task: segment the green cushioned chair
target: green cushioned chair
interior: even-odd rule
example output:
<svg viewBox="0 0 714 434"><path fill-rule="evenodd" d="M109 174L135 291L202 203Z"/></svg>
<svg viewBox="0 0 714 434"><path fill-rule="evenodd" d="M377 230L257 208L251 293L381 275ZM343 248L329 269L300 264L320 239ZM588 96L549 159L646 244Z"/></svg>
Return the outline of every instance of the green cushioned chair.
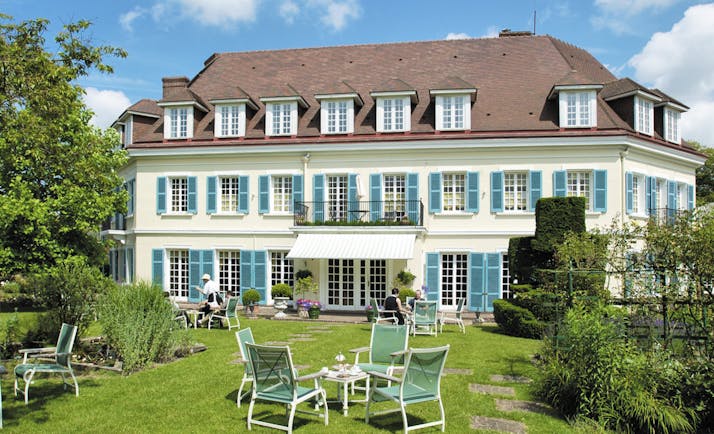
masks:
<svg viewBox="0 0 714 434"><path fill-rule="evenodd" d="M229 330L240 327L240 323L237 312L238 308L239 297L232 297L228 299L226 307L217 312L213 313L212 318L209 322L208 328L211 329L211 323L216 319L220 321L226 320Z"/></svg>
<svg viewBox="0 0 714 434"><path fill-rule="evenodd" d="M254 340L251 328L245 328L235 333L239 347L241 358L241 362L244 367L244 374L238 391L237 400L237 406L240 407L242 398L250 393L250 390L246 390L246 392L242 393L245 384L253 381L252 367L248 359L248 354L246 346L247 343L253 344Z"/></svg>
<svg viewBox="0 0 714 434"><path fill-rule="evenodd" d="M29 387L36 373L61 374L65 390L67 385L73 386L75 391L75 395L79 396L79 387L71 365L72 350L77 330L76 326L63 323L61 328L56 347L43 348L20 350L20 354L24 354L23 363L16 366L14 371L15 375L15 380L14 385L15 397L19 391L24 394L25 404L28 404L29 391ZM28 355L38 360L46 361L46 363L28 363ZM66 379L66 375L71 376L74 385L67 383ZM24 381L24 388L19 388L19 380Z"/></svg>
<svg viewBox="0 0 714 434"><path fill-rule="evenodd" d="M437 301L431 301L417 300L414 304L414 308L411 319L412 335L421 334L426 334L436 336L438 331L437 328Z"/></svg>
<svg viewBox="0 0 714 434"><path fill-rule="evenodd" d="M373 324L371 333L370 346L351 349L350 352L355 353L355 360L354 364L359 367L363 372L374 371L392 375L394 367L403 365L403 354L407 351L409 333L407 325L379 324ZM360 354L364 352L368 352L368 357L367 361L359 362ZM369 389L369 377L365 389ZM353 389L359 389L353 385Z"/></svg>
<svg viewBox="0 0 714 434"><path fill-rule="evenodd" d="M388 387L378 387L375 380L369 390L366 407L365 422L369 423L370 417L390 413L401 412L405 434L412 430L435 426L440 426L442 433L445 429L445 414L440 392L440 381L449 348L449 344L443 347L410 349L406 355L403 375L400 378L378 372L368 372L376 379L383 379L388 381ZM440 412L440 420L409 426L406 410L408 405L427 402L438 401ZM370 403L381 401L391 401L399 404L399 408L370 413Z"/></svg>

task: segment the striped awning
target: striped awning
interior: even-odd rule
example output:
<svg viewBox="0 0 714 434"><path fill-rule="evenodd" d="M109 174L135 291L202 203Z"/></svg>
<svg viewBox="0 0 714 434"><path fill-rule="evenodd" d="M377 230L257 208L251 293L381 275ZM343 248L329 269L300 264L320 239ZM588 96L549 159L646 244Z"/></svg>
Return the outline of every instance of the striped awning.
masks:
<svg viewBox="0 0 714 434"><path fill-rule="evenodd" d="M299 259L409 259L413 257L415 234L300 234L286 258Z"/></svg>

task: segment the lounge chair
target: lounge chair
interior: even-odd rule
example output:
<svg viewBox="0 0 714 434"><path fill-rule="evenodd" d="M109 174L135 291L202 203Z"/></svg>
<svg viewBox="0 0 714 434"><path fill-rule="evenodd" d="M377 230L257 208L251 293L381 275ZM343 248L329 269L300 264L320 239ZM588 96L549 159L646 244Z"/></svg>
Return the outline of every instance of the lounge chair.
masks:
<svg viewBox="0 0 714 434"><path fill-rule="evenodd" d="M456 311L452 312L442 311L441 315L439 319L439 331L443 333L443 328L444 324L450 323L458 325L461 332L465 334L465 326L463 321L462 314L465 302L465 299L462 298L458 300L457 305Z"/></svg>
<svg viewBox="0 0 714 434"><path fill-rule="evenodd" d="M246 390L246 392L242 393L243 388L246 383L254 381L253 380L252 368L248 356L246 345L248 343L253 344L254 340L251 328L245 328L235 333L239 347L241 358L240 362L244 365L244 372L238 392L237 399L237 406L240 407L242 398L250 393L250 390Z"/></svg>
<svg viewBox="0 0 714 434"><path fill-rule="evenodd" d="M239 297L232 297L228 299L226 307L220 310L213 313L211 319L208 324L209 330L214 319L220 321L226 320L229 330L240 327L240 322L237 314Z"/></svg>

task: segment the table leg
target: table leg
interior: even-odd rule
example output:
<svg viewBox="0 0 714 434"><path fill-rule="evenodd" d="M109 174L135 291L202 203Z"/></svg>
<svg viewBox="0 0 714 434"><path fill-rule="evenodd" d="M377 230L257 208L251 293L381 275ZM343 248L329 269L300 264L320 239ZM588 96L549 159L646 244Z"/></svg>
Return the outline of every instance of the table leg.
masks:
<svg viewBox="0 0 714 434"><path fill-rule="evenodd" d="M343 415L346 416L348 415L348 382L344 382L343 385Z"/></svg>

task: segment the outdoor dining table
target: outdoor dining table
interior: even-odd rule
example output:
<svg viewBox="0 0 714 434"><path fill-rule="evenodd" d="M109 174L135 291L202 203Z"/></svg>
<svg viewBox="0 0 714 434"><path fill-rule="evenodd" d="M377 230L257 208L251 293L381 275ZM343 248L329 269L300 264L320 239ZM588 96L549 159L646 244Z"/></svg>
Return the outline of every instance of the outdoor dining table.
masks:
<svg viewBox="0 0 714 434"><path fill-rule="evenodd" d="M343 416L348 416L348 410L349 402L366 402L366 398L358 400L353 399L349 400L348 386L353 385L357 381L368 379L369 374L363 371L347 369L342 370L338 369L330 369L327 374L323 379L324 380L337 383L337 401L332 401L328 400L328 403L333 402L342 403Z"/></svg>

